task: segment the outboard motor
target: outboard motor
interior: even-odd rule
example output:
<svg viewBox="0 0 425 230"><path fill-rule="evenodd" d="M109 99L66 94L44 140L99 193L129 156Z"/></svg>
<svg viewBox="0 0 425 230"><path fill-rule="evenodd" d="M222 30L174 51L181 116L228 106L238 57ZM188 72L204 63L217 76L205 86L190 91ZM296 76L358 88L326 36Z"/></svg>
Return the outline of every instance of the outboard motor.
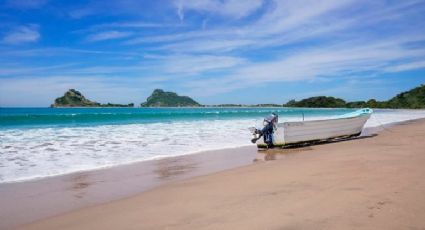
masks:
<svg viewBox="0 0 425 230"><path fill-rule="evenodd" d="M272 113L272 114L266 117L263 122L264 127L260 130L255 128L250 131L252 131L254 136L255 136L251 141L252 143L256 143L256 141L262 137L264 142L268 147L272 147L273 145L273 135L274 131L277 127L278 120L278 116L276 113Z"/></svg>

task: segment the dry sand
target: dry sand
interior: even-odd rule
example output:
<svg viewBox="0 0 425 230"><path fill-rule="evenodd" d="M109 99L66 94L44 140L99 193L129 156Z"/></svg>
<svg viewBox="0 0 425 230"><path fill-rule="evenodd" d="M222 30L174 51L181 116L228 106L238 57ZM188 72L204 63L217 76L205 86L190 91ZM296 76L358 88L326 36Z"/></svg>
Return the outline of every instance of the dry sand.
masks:
<svg viewBox="0 0 425 230"><path fill-rule="evenodd" d="M265 155L267 159L273 159L277 156L286 156L273 161L260 160L255 164L182 181L172 182L129 198L124 199L86 208L43 220L21 227L20 229L198 229L425 229L425 120L418 120L395 126L372 137L308 147L296 150L274 150Z"/></svg>

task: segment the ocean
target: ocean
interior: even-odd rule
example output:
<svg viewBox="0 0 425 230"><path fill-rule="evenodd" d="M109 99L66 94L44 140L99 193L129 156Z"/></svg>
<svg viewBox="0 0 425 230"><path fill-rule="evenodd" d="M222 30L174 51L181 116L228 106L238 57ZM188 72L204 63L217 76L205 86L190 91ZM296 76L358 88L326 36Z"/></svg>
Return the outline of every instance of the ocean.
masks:
<svg viewBox="0 0 425 230"><path fill-rule="evenodd" d="M0 108L0 183L8 183L95 169L136 162L226 148L232 148L250 145L251 134L247 129L252 126L261 127L263 118L272 112L279 113L279 122L286 121L295 121L308 120L329 118L353 111L352 109L315 109L293 108ZM391 123L403 121L425 117L425 110L376 110L365 126L368 127L384 126Z"/></svg>

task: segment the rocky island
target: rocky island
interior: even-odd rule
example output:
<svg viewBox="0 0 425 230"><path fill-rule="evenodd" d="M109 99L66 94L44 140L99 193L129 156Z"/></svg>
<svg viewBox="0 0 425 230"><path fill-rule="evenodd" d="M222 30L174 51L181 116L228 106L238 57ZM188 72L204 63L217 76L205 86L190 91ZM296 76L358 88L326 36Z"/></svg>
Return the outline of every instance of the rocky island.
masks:
<svg viewBox="0 0 425 230"><path fill-rule="evenodd" d="M173 92L166 92L161 89L155 89L151 95L147 98L146 102L142 103L140 107L200 107L203 106L191 98L187 96L180 96L177 94Z"/></svg>
<svg viewBox="0 0 425 230"><path fill-rule="evenodd" d="M112 103L103 104L93 101L89 100L83 96L80 92L74 89L69 89L62 97L56 98L54 104L51 105L51 107L134 107L134 104L132 103L126 105L120 104L110 104Z"/></svg>

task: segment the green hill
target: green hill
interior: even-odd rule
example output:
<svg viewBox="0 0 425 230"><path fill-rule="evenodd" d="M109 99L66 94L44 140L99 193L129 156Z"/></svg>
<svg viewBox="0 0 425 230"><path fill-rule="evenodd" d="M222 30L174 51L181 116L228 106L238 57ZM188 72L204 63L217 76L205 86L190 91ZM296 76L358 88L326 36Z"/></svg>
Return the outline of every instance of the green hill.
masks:
<svg viewBox="0 0 425 230"><path fill-rule="evenodd" d="M78 91L74 89L69 89L62 97L56 98L54 104L51 105L51 107L133 107L134 105L135 104L131 103L127 105L117 104L106 103L108 104L103 104L93 101L87 99Z"/></svg>
<svg viewBox="0 0 425 230"><path fill-rule="evenodd" d="M363 108L367 107L372 108L388 108L421 109L425 109L425 84L405 92L399 94L387 101L379 101L372 99L365 101L346 102L342 99L338 98L321 96L316 97L312 97L299 101L291 100L282 106L289 107L300 107L323 108Z"/></svg>
<svg viewBox="0 0 425 230"><path fill-rule="evenodd" d="M160 89L155 89L151 95L147 98L146 102L142 103L140 107L200 107L201 105L197 102L191 98L186 96L180 96L173 92L166 92Z"/></svg>
<svg viewBox="0 0 425 230"><path fill-rule="evenodd" d="M421 109L425 108L425 84L420 86L413 89L399 94L394 97L386 102L386 107L393 108L404 108L417 109Z"/></svg>
<svg viewBox="0 0 425 230"><path fill-rule="evenodd" d="M343 100L339 98L330 97L322 96L318 96L316 97L312 97L298 101L292 100L290 101L286 104L283 106L290 107L297 107L316 108L334 108L345 107L347 103Z"/></svg>

